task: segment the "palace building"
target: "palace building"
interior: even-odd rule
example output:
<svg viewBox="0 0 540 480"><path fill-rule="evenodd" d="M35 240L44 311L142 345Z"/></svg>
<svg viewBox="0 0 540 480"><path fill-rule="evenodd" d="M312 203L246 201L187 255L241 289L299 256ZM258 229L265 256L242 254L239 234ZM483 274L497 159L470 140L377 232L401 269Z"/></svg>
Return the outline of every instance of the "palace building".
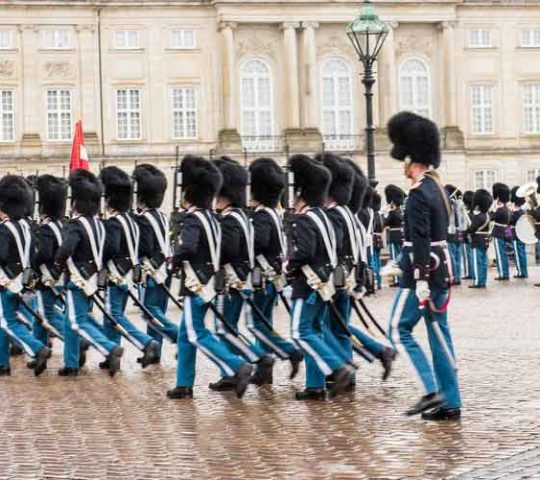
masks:
<svg viewBox="0 0 540 480"><path fill-rule="evenodd" d="M361 67L344 29L359 13L362 2L343 0L289 0L285 1L193 0L0 0L0 171L31 173L37 170L61 171L68 161L75 121L82 118L89 154L94 164L149 162L173 167L176 152L216 156L224 153L246 161L268 155L283 161L289 153L337 151L352 157L365 166L364 138L365 114ZM490 187L495 180L518 185L540 174L540 2L523 0L389 0L373 1L378 14L391 28L376 66L375 105L377 176L381 183L400 182L400 163L391 161L384 126L391 115L404 108L430 117L440 125L444 156L442 171L443 179L465 188Z"/></svg>

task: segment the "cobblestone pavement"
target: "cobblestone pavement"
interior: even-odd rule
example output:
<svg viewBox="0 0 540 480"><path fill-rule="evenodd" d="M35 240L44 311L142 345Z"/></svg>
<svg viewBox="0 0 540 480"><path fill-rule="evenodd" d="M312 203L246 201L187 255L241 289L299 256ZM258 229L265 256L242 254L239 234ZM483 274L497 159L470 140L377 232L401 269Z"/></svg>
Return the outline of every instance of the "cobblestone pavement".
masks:
<svg viewBox="0 0 540 480"><path fill-rule="evenodd" d="M163 365L142 370L135 364L136 351L128 345L122 372L112 380L96 367L101 357L92 351L84 374L77 378L58 378L55 370L62 364L58 345L46 373L37 379L25 368L23 359L14 360L12 377L0 379L0 479L257 479L397 479L494 478L486 468L498 468L511 475L503 478L527 478L505 467L522 462L530 468L539 463L535 447L540 446L540 321L536 312L540 302L540 289L532 287L539 271L533 271L533 279L500 285L492 281L487 291L455 289L450 313L458 355L465 407L461 423L435 424L403 416L403 412L421 393L404 358L399 358L394 375L383 385L379 365L361 364L356 392L325 403L301 403L293 400L294 392L302 387L303 374L292 383L287 379L288 365L279 364L272 387L250 388L241 402L232 395L209 392L206 383L217 378L217 370L201 356L194 401L169 401L164 391L174 385L174 346L166 346ZM377 317L386 322L394 290L387 289L368 301ZM279 328L286 330L288 321L282 311ZM528 455L511 457L531 449L534 460Z"/></svg>

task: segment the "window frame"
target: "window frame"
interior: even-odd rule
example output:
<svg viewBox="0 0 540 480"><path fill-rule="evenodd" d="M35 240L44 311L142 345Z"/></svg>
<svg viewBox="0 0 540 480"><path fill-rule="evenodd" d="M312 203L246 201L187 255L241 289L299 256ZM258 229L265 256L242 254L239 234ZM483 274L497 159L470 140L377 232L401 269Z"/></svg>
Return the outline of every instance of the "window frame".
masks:
<svg viewBox="0 0 540 480"><path fill-rule="evenodd" d="M42 48L48 50L54 50L58 51L67 50L73 50L73 39L72 30L68 28L48 28L41 30L41 40ZM51 31L54 35L54 42L56 45L56 36L59 32L63 32L67 33L67 37L68 41L66 46L52 46L48 45L47 40L47 34L51 33Z"/></svg>
<svg viewBox="0 0 540 480"><path fill-rule="evenodd" d="M531 27L521 28L520 33L519 44L521 48L528 49L536 49L540 48L540 25L535 27ZM524 37L527 32L532 34L533 41L529 44L524 43Z"/></svg>
<svg viewBox="0 0 540 480"><path fill-rule="evenodd" d="M113 46L114 50L122 50L120 51L129 50L142 50L141 43L141 30L136 28L118 28L113 31ZM137 36L137 42L136 46L129 46L129 33L135 32ZM117 35L122 33L124 38L125 46L119 46L118 41Z"/></svg>
<svg viewBox="0 0 540 480"><path fill-rule="evenodd" d="M16 136L16 103L16 93L14 89L10 88L0 88L0 143L5 144L14 143ZM11 114L12 118L11 123L11 127L12 135L11 139L2 139L3 129L3 114L4 114L2 98L4 92L9 92L11 95L11 101L12 107Z"/></svg>
<svg viewBox="0 0 540 480"><path fill-rule="evenodd" d="M199 137L199 91L198 87L191 85L171 85L169 88L170 115L171 137L174 140L197 140ZM195 131L193 136L175 136L175 111L181 111L185 114L192 110L195 114ZM190 109L185 108L181 110L176 110L174 107L174 93L176 90L180 90L184 92L184 103L185 101L185 92L192 89L194 97L194 108ZM187 126L184 123L184 134L187 130Z"/></svg>
<svg viewBox="0 0 540 480"><path fill-rule="evenodd" d="M191 28L179 27L170 29L169 34L169 49L174 50L196 50L198 47L198 34L196 28ZM193 32L193 46L185 46L185 36L186 32ZM180 45L174 45L173 37L176 32L181 32L182 41Z"/></svg>
<svg viewBox="0 0 540 480"><path fill-rule="evenodd" d="M400 63L398 70L398 97L400 109L411 111L430 118L432 114L432 94L431 71L430 65L427 60L419 56L409 56ZM412 85L413 99L413 105L405 105L403 99L402 79L404 75L402 72L407 63L414 60L418 61L425 67L426 71L427 83L428 103L423 107L427 108L427 115L424 113L418 113L419 109L417 105L414 105L416 102L414 96L418 97L415 89L416 85ZM417 74L412 78L420 78Z"/></svg>
<svg viewBox="0 0 540 480"><path fill-rule="evenodd" d="M0 44L0 51L13 50L15 49L15 41L14 43L15 38L14 31L13 29L5 28L0 28L0 36L6 32L9 36L9 46L2 46L1 41Z"/></svg>
<svg viewBox="0 0 540 480"><path fill-rule="evenodd" d="M540 82L538 83L528 83L521 86L522 113L522 117L523 133L527 135L540 135ZM526 110L528 107L525 103L525 97L526 95L525 90L528 88L533 88L535 91L532 96L535 97L536 103L533 102L528 108L536 109L537 113L535 120L534 114L532 120L534 125L533 126L537 129L527 129L527 123L526 119L527 117Z"/></svg>
<svg viewBox="0 0 540 480"><path fill-rule="evenodd" d="M142 95L143 89L139 87L116 87L114 91L115 125L116 134L115 137L116 141L121 142L126 142L141 141L143 138L142 107ZM123 91L129 92L134 91L138 91L138 107L137 111L138 115L138 123L139 137L134 137L130 136L123 138L120 137L119 132L119 113L121 113L118 108L118 92ZM124 110L127 115L127 130L129 133L131 129L129 121L131 110L129 106L130 98L127 94L126 101L127 108Z"/></svg>
<svg viewBox="0 0 540 480"><path fill-rule="evenodd" d="M483 83L474 83L469 85L469 105L471 134L477 136L488 136L496 134L495 133L495 83L485 82ZM491 112L491 127L489 131L475 131L475 108L479 108L482 110L486 108L484 94L485 90L482 90L482 95L481 93L482 100L480 105L474 105L473 100L473 88L478 88L485 89L489 87L491 94L491 102L490 106ZM486 123L484 118L481 123Z"/></svg>
<svg viewBox="0 0 540 480"><path fill-rule="evenodd" d="M467 45L469 49L487 49L494 48L493 35L493 29L489 28L480 27L476 28L469 28L467 35ZM489 42L484 44L482 36L483 33L489 33ZM473 43L473 34L478 31L478 43Z"/></svg>
<svg viewBox="0 0 540 480"><path fill-rule="evenodd" d="M498 181L498 170L495 168L489 167L480 168L474 169L472 173L473 177L473 185L475 190L481 189L485 189L491 192L493 184ZM480 173L483 173L482 185L478 185L476 176ZM493 173L493 181L488 185L487 178L487 174Z"/></svg>
<svg viewBox="0 0 540 480"><path fill-rule="evenodd" d="M45 114L46 122L47 142L56 143L67 143L72 141L74 129L73 114L73 89L69 87L49 87L45 89ZM51 138L51 130L49 122L49 104L48 100L49 92L69 92L69 110L70 120L69 135L64 138ZM57 117L61 118L62 110L60 109L56 109L55 113ZM61 131L61 122L58 122L59 133Z"/></svg>

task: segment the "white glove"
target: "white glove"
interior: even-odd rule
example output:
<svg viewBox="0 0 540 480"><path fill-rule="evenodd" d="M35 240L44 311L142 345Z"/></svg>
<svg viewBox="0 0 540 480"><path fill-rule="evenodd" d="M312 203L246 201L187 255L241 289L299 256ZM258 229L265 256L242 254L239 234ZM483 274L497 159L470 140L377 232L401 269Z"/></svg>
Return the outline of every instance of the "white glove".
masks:
<svg viewBox="0 0 540 480"><path fill-rule="evenodd" d="M430 291L428 282L424 280L418 280L416 283L416 295L418 299L421 304L427 301L430 297Z"/></svg>
<svg viewBox="0 0 540 480"><path fill-rule="evenodd" d="M401 276L403 272L402 271L397 263L393 260L389 260L381 269L379 274L383 277L397 277Z"/></svg>

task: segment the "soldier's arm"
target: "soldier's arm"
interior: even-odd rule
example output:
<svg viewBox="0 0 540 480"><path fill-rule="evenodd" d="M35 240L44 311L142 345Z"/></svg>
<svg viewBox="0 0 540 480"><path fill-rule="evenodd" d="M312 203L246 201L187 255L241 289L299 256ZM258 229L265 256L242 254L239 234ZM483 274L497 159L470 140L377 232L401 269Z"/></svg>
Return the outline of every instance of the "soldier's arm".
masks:
<svg viewBox="0 0 540 480"><path fill-rule="evenodd" d="M197 254L199 248L201 237L201 224L192 216L187 216L183 221L183 223L179 238L174 251L173 260L173 266L176 270L184 260L189 261Z"/></svg>
<svg viewBox="0 0 540 480"><path fill-rule="evenodd" d="M431 231L429 203L420 189L412 189L410 193L408 208L410 212L410 222L408 223L410 238L412 245L414 275L416 280L429 280Z"/></svg>
<svg viewBox="0 0 540 480"><path fill-rule="evenodd" d="M72 256L76 250L81 240L81 231L76 221L72 220L65 225L62 235L62 244L57 250L54 262L60 266L64 266L68 258Z"/></svg>
<svg viewBox="0 0 540 480"><path fill-rule="evenodd" d="M233 261L239 256L240 252L241 237L242 233L241 228L237 221L232 217L226 216L221 219L222 232L221 251L221 263L224 265Z"/></svg>
<svg viewBox="0 0 540 480"><path fill-rule="evenodd" d="M300 216L292 221L289 237L290 240L289 257L287 269L289 274L293 273L304 265L310 264L315 260L316 250L316 238L317 234L312 227L312 221L308 218L303 216Z"/></svg>
<svg viewBox="0 0 540 480"><path fill-rule="evenodd" d="M123 234L121 226L118 220L114 218L109 218L104 224L106 232L106 238L104 250L104 261L105 263L114 258L118 256L120 251L121 245L121 239Z"/></svg>
<svg viewBox="0 0 540 480"><path fill-rule="evenodd" d="M139 258L149 258L153 256L154 250L154 234L151 226L147 218L141 215L134 215L133 218L137 223L139 227L140 231L139 246Z"/></svg>
<svg viewBox="0 0 540 480"><path fill-rule="evenodd" d="M254 239L255 253L256 255L267 250L270 244L272 229L274 228L272 219L265 213L258 212L253 215L252 219L254 230Z"/></svg>

